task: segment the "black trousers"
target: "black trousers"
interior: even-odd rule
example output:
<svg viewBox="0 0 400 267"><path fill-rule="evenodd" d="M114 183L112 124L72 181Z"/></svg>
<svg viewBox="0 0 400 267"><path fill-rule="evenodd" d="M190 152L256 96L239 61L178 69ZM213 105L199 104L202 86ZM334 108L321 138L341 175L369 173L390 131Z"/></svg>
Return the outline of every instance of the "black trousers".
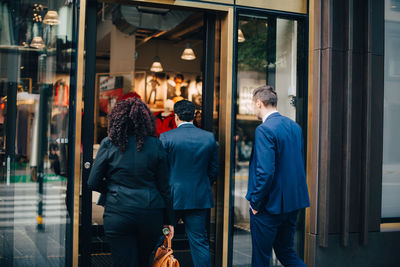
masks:
<svg viewBox="0 0 400 267"><path fill-rule="evenodd" d="M145 209L135 208L123 209L120 207L112 205L106 205L103 217L104 221L104 227L106 240L110 246L113 260L115 267L148 267L151 261L150 256L162 234L163 220L163 209Z"/></svg>

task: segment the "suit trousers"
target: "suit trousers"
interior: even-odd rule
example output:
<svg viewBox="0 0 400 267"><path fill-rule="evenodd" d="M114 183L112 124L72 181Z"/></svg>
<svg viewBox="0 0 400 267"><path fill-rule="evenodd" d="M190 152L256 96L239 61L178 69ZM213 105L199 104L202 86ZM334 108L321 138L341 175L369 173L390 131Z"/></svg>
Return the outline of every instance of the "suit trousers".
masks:
<svg viewBox="0 0 400 267"><path fill-rule="evenodd" d="M104 228L106 240L110 246L114 265L120 267L148 267L150 262L150 257L157 244L162 234L163 220L163 209L145 209L135 208L123 209L114 205L106 205L103 217L104 219Z"/></svg>
<svg viewBox="0 0 400 267"><path fill-rule="evenodd" d="M277 257L283 266L306 266L302 260L296 255L294 248L294 238L296 229L298 210L291 212L277 215L271 214L264 210L254 215L250 208L250 225L252 240L252 267L269 267L272 251L273 248Z"/></svg>
<svg viewBox="0 0 400 267"><path fill-rule="evenodd" d="M191 210L175 210L176 218L184 220L185 226L185 230L188 237L191 251L192 259L195 267L212 267L209 248L209 244L207 230L206 226L207 224L207 213L210 209L193 209Z"/></svg>

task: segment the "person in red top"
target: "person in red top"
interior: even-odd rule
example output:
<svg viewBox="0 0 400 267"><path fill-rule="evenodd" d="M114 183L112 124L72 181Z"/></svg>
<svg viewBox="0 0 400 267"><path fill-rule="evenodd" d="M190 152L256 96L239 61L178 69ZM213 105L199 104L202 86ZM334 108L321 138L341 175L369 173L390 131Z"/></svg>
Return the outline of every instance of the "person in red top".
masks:
<svg viewBox="0 0 400 267"><path fill-rule="evenodd" d="M158 112L154 113L155 119L156 117L156 129L158 136L159 136L163 133L173 129L177 128L175 121L175 119L174 112L172 112L168 115L164 117L163 115L163 111ZM136 98L141 99L140 95L135 92L128 92L128 93L119 98L118 101L123 100L130 98Z"/></svg>
<svg viewBox="0 0 400 267"><path fill-rule="evenodd" d="M158 112L157 112L154 114L156 118L156 128L158 135L161 135L163 133L171 130L177 128L175 121L175 117L174 112L171 112L170 114L165 117L162 116L162 111Z"/></svg>

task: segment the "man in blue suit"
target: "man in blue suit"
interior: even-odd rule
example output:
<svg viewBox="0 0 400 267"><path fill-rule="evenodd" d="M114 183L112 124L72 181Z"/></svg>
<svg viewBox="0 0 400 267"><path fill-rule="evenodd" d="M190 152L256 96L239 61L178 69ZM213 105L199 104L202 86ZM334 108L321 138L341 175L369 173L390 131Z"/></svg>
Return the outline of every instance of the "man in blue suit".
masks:
<svg viewBox="0 0 400 267"><path fill-rule="evenodd" d="M189 240L193 262L195 267L211 267L211 262L208 238L206 227L207 223L206 221L208 210L214 206L211 184L215 181L218 174L218 160L217 145L213 134L195 127L193 123L195 108L193 103L186 100L178 101L174 106L175 120L178 126L176 129L163 133L160 138L167 152L170 170L170 179L171 189L173 196L173 206L177 219L182 219L185 224L185 230Z"/></svg>
<svg viewBox="0 0 400 267"><path fill-rule="evenodd" d="M256 128L254 146L250 162L248 188L246 198L250 203L250 227L252 235L252 267L258 267L269 266L270 259L273 248L278 259L285 266L305 266L304 262L297 256L294 250L294 240L298 211L310 205L304 166L304 148L302 130L297 123L286 117L279 114L276 109L278 99L276 93L271 86L263 86L256 89L253 93L253 100L255 112L258 118L264 122Z"/></svg>

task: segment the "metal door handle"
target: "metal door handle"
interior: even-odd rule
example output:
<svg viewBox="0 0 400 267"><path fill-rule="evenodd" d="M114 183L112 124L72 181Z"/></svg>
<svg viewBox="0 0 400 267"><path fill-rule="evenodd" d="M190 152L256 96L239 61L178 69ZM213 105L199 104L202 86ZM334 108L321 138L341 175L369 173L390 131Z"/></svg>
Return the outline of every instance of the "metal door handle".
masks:
<svg viewBox="0 0 400 267"><path fill-rule="evenodd" d="M84 165L85 169L89 169L91 167L91 163L89 162L85 162Z"/></svg>

